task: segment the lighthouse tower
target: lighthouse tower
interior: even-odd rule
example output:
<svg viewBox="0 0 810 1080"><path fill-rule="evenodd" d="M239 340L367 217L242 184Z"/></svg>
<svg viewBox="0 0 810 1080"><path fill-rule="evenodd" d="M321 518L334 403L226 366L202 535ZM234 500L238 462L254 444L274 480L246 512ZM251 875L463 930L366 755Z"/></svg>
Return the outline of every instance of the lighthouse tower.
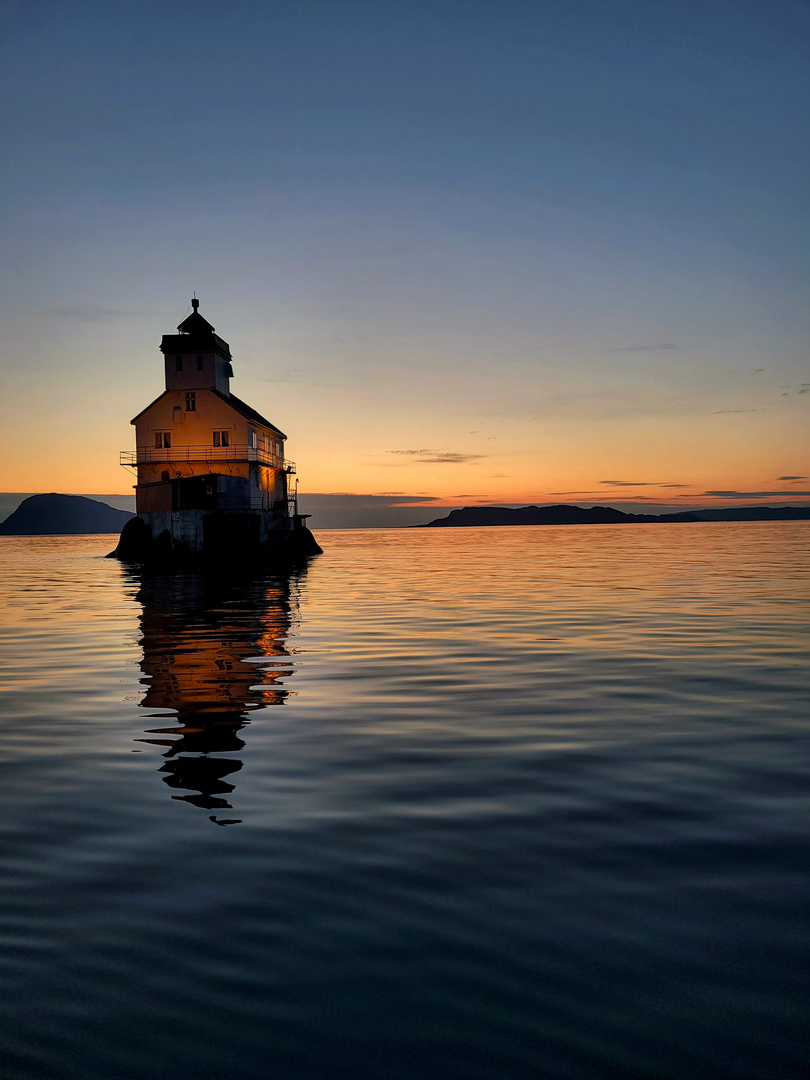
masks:
<svg viewBox="0 0 810 1080"><path fill-rule="evenodd" d="M287 486L296 466L285 457L285 433L231 392L232 362L229 345L199 311L199 300L192 299L192 312L177 328L177 333L163 336L160 348L164 358L165 391L130 421L136 428L136 450L121 452L121 464L137 470L136 518L125 527L117 552L123 559L158 555L179 558L206 555L217 557L276 556L297 548L306 554L318 549Z"/></svg>

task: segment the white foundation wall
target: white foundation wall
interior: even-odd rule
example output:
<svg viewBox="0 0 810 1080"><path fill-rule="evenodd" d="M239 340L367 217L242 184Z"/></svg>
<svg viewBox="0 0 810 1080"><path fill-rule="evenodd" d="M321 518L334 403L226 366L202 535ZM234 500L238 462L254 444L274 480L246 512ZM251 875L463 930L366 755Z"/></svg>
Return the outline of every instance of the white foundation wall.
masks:
<svg viewBox="0 0 810 1080"><path fill-rule="evenodd" d="M227 518L228 516L241 517L247 516L257 520L258 541L261 546L273 546L287 541L294 525L293 519L260 511L254 512L241 512L231 515L218 511L194 510L143 513L138 516L150 527L153 541L157 539L163 532L168 532L171 537L174 548L188 554L201 554L204 550L204 520L208 517Z"/></svg>

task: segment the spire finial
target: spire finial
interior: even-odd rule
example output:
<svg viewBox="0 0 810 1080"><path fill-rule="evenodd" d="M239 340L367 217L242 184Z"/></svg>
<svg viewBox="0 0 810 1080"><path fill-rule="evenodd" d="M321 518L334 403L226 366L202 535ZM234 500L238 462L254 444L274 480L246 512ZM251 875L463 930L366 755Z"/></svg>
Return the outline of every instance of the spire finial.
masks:
<svg viewBox="0 0 810 1080"><path fill-rule="evenodd" d="M199 306L199 301L196 297L196 292L191 301L192 307L196 312Z"/></svg>

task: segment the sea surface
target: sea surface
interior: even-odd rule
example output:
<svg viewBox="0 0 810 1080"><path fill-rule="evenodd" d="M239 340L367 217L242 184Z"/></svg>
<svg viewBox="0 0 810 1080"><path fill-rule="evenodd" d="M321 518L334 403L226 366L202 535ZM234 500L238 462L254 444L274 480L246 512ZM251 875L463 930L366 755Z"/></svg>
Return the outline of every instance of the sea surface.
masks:
<svg viewBox="0 0 810 1080"><path fill-rule="evenodd" d="M810 716L808 522L320 532L324 554L295 574L250 576L233 567L216 578L143 574L104 557L113 536L0 538L2 701L0 723L0 1076L5 1080L506 1080L512 1078L663 1080L777 1080L810 1076Z"/></svg>

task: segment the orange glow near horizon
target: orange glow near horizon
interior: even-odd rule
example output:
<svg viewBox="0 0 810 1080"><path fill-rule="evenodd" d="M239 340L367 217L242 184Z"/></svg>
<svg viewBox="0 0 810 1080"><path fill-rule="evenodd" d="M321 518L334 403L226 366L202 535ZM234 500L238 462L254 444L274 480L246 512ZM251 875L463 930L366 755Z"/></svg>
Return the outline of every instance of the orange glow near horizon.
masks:
<svg viewBox="0 0 810 1080"><path fill-rule="evenodd" d="M742 357L732 375L707 377L698 363L656 359L613 360L598 369L587 355L567 366L551 353L531 371L505 360L497 371L461 357L394 355L372 380L365 356L322 384L303 374L277 384L272 377L286 366L278 360L253 362L239 332L212 310L212 318L232 340L235 373L232 390L288 434L287 455L297 463L302 492L386 496L404 505L423 500L436 507L490 502L516 504L559 502L684 506L750 503L804 503L810 496L810 396L794 369L751 375L752 356ZM21 369L8 376L7 398L15 407L0 431L0 491L130 494L135 477L118 465L118 451L135 447L135 434L129 420L163 390L162 358L154 345L171 320L163 317L137 333L146 347L122 354L109 371L98 341L82 353L84 367L64 365L42 380ZM32 438L31 417L48 416L48 438ZM675 389L676 375L690 390ZM403 375L417 366L420 378Z"/></svg>
<svg viewBox="0 0 810 1080"><path fill-rule="evenodd" d="M397 436L402 445L384 449L369 431L369 451L357 430L341 456L333 451L341 433L309 424L296 436L296 424L288 424L288 455L297 461L302 492L386 496L396 505L413 505L416 500L436 507L495 502L509 504L614 502L679 506L740 504L740 500L764 504L806 502L810 496L810 480L793 471L804 435L794 427L741 424L710 425L705 418L694 417L655 423L639 421L618 431L607 421L596 430L590 425L537 425L530 433L487 440L447 438L447 432L421 430L416 437ZM51 459L48 446L34 448L21 461L5 455L0 489L10 492L60 492L76 494L130 494L136 478L116 463L118 450L134 446L134 430L123 429L129 440L99 431L89 446L65 437L58 458ZM274 421L278 414L265 406Z"/></svg>

